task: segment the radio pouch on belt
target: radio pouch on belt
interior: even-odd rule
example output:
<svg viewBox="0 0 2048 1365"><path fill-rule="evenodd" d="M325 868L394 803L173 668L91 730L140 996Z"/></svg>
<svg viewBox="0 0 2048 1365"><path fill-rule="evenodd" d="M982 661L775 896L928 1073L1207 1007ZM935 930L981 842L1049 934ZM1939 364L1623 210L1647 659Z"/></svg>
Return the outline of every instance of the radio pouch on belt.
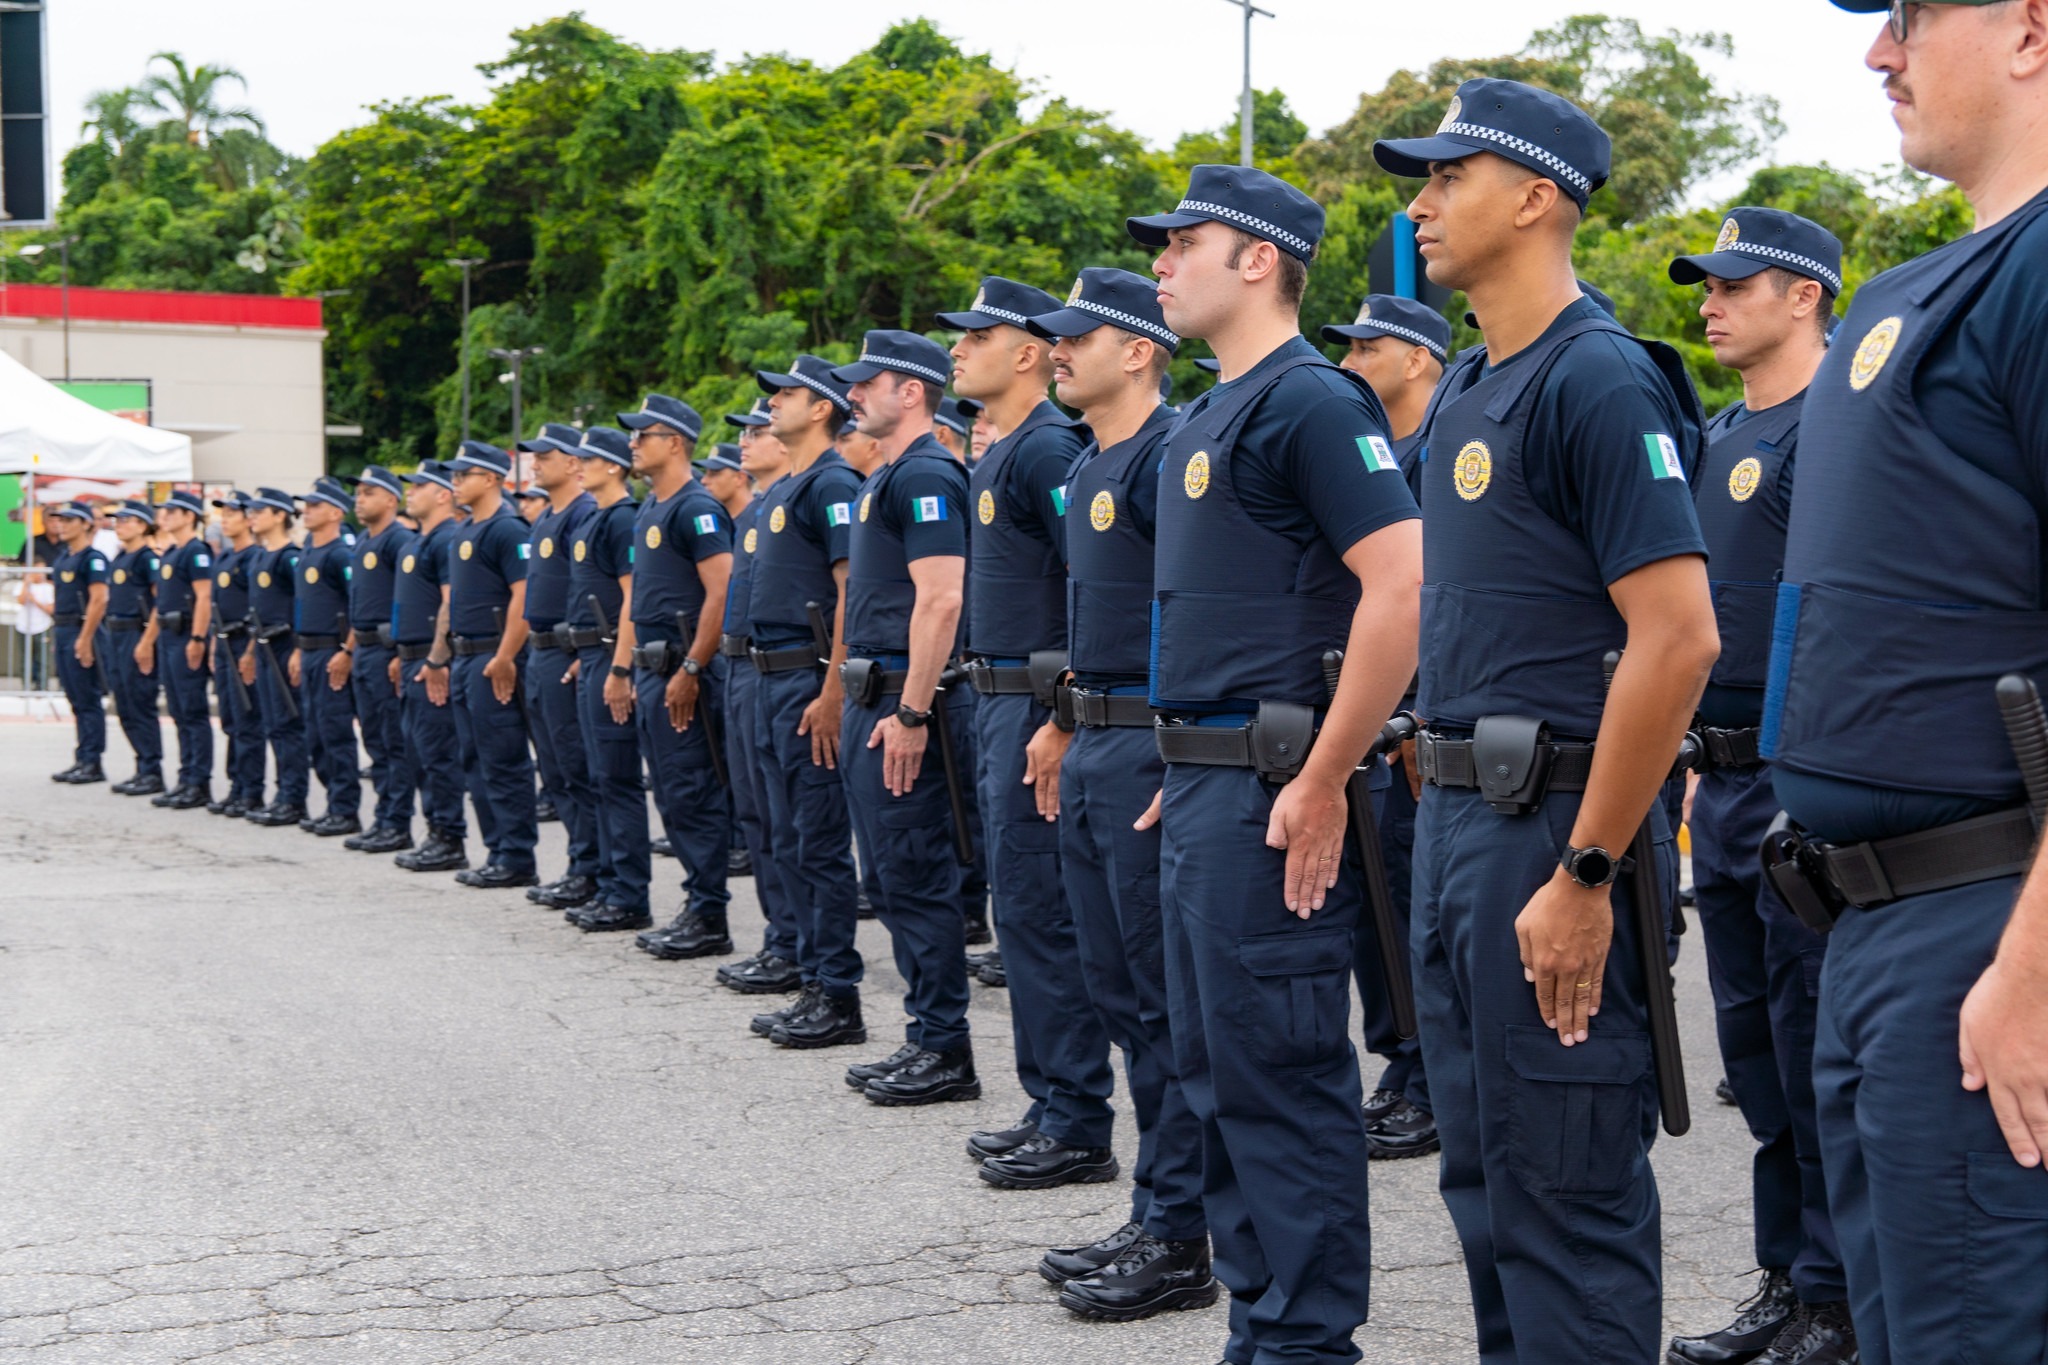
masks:
<svg viewBox="0 0 2048 1365"><path fill-rule="evenodd" d="M1261 776L1270 780L1287 781L1297 775L1312 745L1315 734L1315 710L1301 704L1261 701L1255 720L1249 728L1248 747L1253 766Z"/></svg>
<svg viewBox="0 0 2048 1365"><path fill-rule="evenodd" d="M1471 751L1473 770L1485 799L1492 809L1502 814L1523 815L1538 809L1546 793L1553 755L1545 722L1511 714L1480 717L1474 727Z"/></svg>
<svg viewBox="0 0 2048 1365"><path fill-rule="evenodd" d="M1807 927L1819 935L1831 931L1844 905L1840 896L1826 878L1809 849L1803 832L1784 811L1779 811L1762 840L1760 855L1765 876L1782 902Z"/></svg>
<svg viewBox="0 0 2048 1365"><path fill-rule="evenodd" d="M840 664L840 676L845 694L857 707L871 707L879 698L883 671L875 659L849 658Z"/></svg>
<svg viewBox="0 0 2048 1365"><path fill-rule="evenodd" d="M1038 705L1051 709L1056 707L1055 688L1069 670L1069 652L1063 648L1033 651L1027 658L1027 671L1034 698Z"/></svg>

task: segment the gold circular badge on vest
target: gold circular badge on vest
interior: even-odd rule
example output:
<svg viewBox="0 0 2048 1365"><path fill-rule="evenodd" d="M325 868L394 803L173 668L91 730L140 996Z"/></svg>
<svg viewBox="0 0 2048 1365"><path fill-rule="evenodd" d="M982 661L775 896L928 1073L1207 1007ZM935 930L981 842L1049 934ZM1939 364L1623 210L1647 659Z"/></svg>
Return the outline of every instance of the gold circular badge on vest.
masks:
<svg viewBox="0 0 2048 1365"><path fill-rule="evenodd" d="M61 572L61 581L68 583L74 581L76 572L67 570Z"/></svg>
<svg viewBox="0 0 2048 1365"><path fill-rule="evenodd" d="M1852 390L1860 392L1868 388L1875 380L1883 368L1898 340L1902 327L1902 318L1894 316L1883 320L1871 329L1859 344L1852 361L1850 379Z"/></svg>
<svg viewBox="0 0 2048 1365"><path fill-rule="evenodd" d="M758 540L758 527L750 527L744 538L743 546L745 553L750 555L756 552ZM777 508L777 512L779 516L781 508Z"/></svg>
<svg viewBox="0 0 2048 1365"><path fill-rule="evenodd" d="M372 551L364 553L363 560L363 566L367 571L375 569L378 561L376 553Z"/></svg>
<svg viewBox="0 0 2048 1365"><path fill-rule="evenodd" d="M163 579L168 580L173 577L173 565L166 563L161 566L160 574Z"/></svg>
<svg viewBox="0 0 2048 1365"><path fill-rule="evenodd" d="M1116 510L1112 494L1106 489L1097 493L1091 502L1089 513L1090 523L1095 531L1104 532L1110 529L1115 522Z"/></svg>
<svg viewBox="0 0 2048 1365"><path fill-rule="evenodd" d="M573 550L573 557L576 561L581 562L585 559L587 546L585 541L580 540L575 543Z"/></svg>
<svg viewBox="0 0 2048 1365"><path fill-rule="evenodd" d="M401 567L402 571L409 574L413 572L415 567L416 559L414 555L408 554L402 562ZM223 582L227 576L223 574Z"/></svg>
<svg viewBox="0 0 2048 1365"><path fill-rule="evenodd" d="M1484 494L1489 486L1492 472L1490 450L1482 440L1473 440L1464 446L1453 461L1452 475L1455 492L1465 501L1475 501Z"/></svg>
<svg viewBox="0 0 2048 1365"><path fill-rule="evenodd" d="M1716 239L1713 250L1717 252L1724 252L1740 240L1740 229L1736 221L1732 217L1725 220Z"/></svg>
<svg viewBox="0 0 2048 1365"><path fill-rule="evenodd" d="M647 530L645 539L648 548L653 549L658 548L661 542L661 535L659 526L650 526Z"/></svg>
<svg viewBox="0 0 2048 1365"><path fill-rule="evenodd" d="M1728 486L1731 498L1737 502L1746 502L1755 492L1760 484L1762 471L1760 461L1754 457L1748 457L1737 463L1730 472Z"/></svg>
<svg viewBox="0 0 2048 1365"><path fill-rule="evenodd" d="M868 493L862 496L859 512L859 521L865 522L869 516L872 494Z"/></svg>
<svg viewBox="0 0 2048 1365"><path fill-rule="evenodd" d="M995 505L991 490L985 489L980 494L977 505L977 514L981 523L985 525L992 524L995 514Z"/></svg>
<svg viewBox="0 0 2048 1365"><path fill-rule="evenodd" d="M309 584L316 584L319 580L319 572L317 568L309 566L305 572L305 581Z"/></svg>
<svg viewBox="0 0 2048 1365"><path fill-rule="evenodd" d="M553 551L553 543L551 538L543 538L539 548L539 553L541 558L551 558Z"/></svg>
<svg viewBox="0 0 2048 1365"><path fill-rule="evenodd" d="M230 586L231 575L227 572L222 572L217 575L216 580L217 585L223 588Z"/></svg>
<svg viewBox="0 0 2048 1365"><path fill-rule="evenodd" d="M113 572L112 581L116 584L125 584L127 578L126 571L121 569L117 569Z"/></svg>
<svg viewBox="0 0 2048 1365"><path fill-rule="evenodd" d="M1206 492L1209 485L1209 459L1205 451L1197 451L1190 459L1184 471L1184 490L1189 499L1200 499Z"/></svg>
<svg viewBox="0 0 2048 1365"><path fill-rule="evenodd" d="M259 571L257 582L259 587L268 588L271 586L271 576L268 571Z"/></svg>
<svg viewBox="0 0 2048 1365"><path fill-rule="evenodd" d="M778 505L773 510L770 517L770 527L771 533L780 533L784 528L787 522L785 509L784 505ZM754 542L754 532L750 528L747 548L751 552Z"/></svg>

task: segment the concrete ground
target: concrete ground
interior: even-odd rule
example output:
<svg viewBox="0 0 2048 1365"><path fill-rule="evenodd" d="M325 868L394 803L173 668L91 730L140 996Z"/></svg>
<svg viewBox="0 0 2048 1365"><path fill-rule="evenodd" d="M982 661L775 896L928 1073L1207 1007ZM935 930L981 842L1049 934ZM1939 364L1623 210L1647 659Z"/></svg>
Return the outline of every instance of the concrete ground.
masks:
<svg viewBox="0 0 2048 1365"><path fill-rule="evenodd" d="M0 1362L534 1362L601 1365L1212 1362L1221 1355L1225 1307L1116 1326L1073 1319L1033 1269L1044 1246L1088 1242L1124 1221L1127 1183L1005 1193L979 1181L960 1144L971 1127L1005 1125L1026 1107L1012 1073L1007 993L976 986L972 1013L986 1099L925 1109L875 1109L840 1083L844 1066L897 1046L900 988L880 925L863 923L870 1045L787 1054L748 1034L745 1022L761 1005L713 986L711 964L654 962L622 936L583 936L513 892L474 892L288 829L270 830L45 781L69 761L69 726L15 720L0 730ZM1654 1152L1665 1208L1667 1315L1673 1331L1716 1327L1747 1288L1749 1137L1711 1092L1719 1073L1697 936L1679 968L1695 1129ZM1369 1362L1463 1362L1474 1358L1463 1270L1429 1159L1372 1165L1374 1317L1357 1338ZM751 881L737 881L733 921L747 951L758 941ZM543 826L543 870L560 871L561 826ZM1126 1159L1135 1147L1125 1110L1116 1137ZM657 859L660 881L673 889L678 865ZM109 773L129 771L117 733Z"/></svg>

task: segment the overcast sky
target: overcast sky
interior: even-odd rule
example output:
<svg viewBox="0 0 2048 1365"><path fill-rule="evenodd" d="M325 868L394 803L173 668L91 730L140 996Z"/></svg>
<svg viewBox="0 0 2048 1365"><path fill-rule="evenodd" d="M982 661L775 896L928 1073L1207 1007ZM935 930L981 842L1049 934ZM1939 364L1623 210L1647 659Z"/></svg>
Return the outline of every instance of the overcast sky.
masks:
<svg viewBox="0 0 2048 1365"><path fill-rule="evenodd" d="M1254 21L1253 83L1281 88L1316 133L1348 116L1360 91L1378 88L1391 72L1451 54L1481 56L1513 51L1538 27L1589 9L1638 19L1649 30L1714 28L1732 34L1737 56L1714 73L1729 88L1776 96L1789 129L1772 158L1875 171L1897 161L1897 140L1877 78L1860 60L1883 17L1850 15L1821 0L1727 0L1711 7L1668 0L1459 0L1258 0L1277 16ZM433 93L480 100L487 86L474 67L503 55L509 30L566 11L562 0L364 0L340 7L301 0L210 0L200 5L164 5L157 0L49 0L55 150L75 144L83 99L94 89L136 82L156 50L232 66L248 77L247 102L265 119L274 142L301 155L365 117L365 105ZM1233 0L1056 0L1008 5L984 0L779 0L774 5L683 0L585 0L587 18L643 47L710 49L722 60L777 50L832 65L870 45L890 21L917 13L931 18L958 41L1165 147L1185 129L1219 126L1230 118L1240 81L1242 20ZM1709 188L1731 193L1741 180Z"/></svg>

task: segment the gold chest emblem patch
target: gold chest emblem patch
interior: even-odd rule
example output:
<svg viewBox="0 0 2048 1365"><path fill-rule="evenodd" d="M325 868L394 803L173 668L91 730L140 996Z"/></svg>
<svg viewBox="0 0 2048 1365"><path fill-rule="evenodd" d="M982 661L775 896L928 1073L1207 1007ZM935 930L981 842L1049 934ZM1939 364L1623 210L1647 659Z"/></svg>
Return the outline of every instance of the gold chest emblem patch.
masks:
<svg viewBox="0 0 2048 1365"><path fill-rule="evenodd" d="M653 549L658 548L661 543L661 534L659 526L649 526L645 537L648 548Z"/></svg>
<svg viewBox="0 0 2048 1365"><path fill-rule="evenodd" d="M1205 451L1197 451L1190 459L1185 469L1183 481L1185 494L1192 500L1201 498L1208 490L1210 473L1209 459Z"/></svg>
<svg viewBox="0 0 2048 1365"><path fill-rule="evenodd" d="M166 580L170 580L173 576L173 565L166 563L161 566L160 573L161 577Z"/></svg>
<svg viewBox="0 0 2048 1365"><path fill-rule="evenodd" d="M305 572L305 581L309 584L316 584L319 580L319 570L315 567L309 566Z"/></svg>
<svg viewBox="0 0 2048 1365"><path fill-rule="evenodd" d="M116 584L125 584L127 578L126 571L118 569L113 572L112 580Z"/></svg>
<svg viewBox="0 0 2048 1365"><path fill-rule="evenodd" d="M780 533L784 528L787 522L785 506L779 505L773 509L770 519L770 527L771 533ZM753 531L750 529L748 548L751 552L753 546Z"/></svg>
<svg viewBox="0 0 2048 1365"><path fill-rule="evenodd" d="M539 547L539 552L541 559L550 558L553 553L553 544L552 539L548 537L544 537Z"/></svg>
<svg viewBox="0 0 2048 1365"><path fill-rule="evenodd" d="M68 583L74 581L76 572L67 570L61 572L61 581Z"/></svg>
<svg viewBox="0 0 2048 1365"><path fill-rule="evenodd" d="M268 589L271 585L271 576L268 571L259 571L257 582L259 587Z"/></svg>
<svg viewBox="0 0 2048 1365"><path fill-rule="evenodd" d="M1490 483L1492 469L1490 451L1483 441L1475 440L1464 445L1453 462L1452 475L1454 488L1460 498L1466 501L1475 501L1485 493Z"/></svg>
<svg viewBox="0 0 2048 1365"><path fill-rule="evenodd" d="M1112 494L1106 489L1098 492L1091 501L1089 515L1091 527L1098 532L1105 532L1113 526L1116 516L1116 509Z"/></svg>
<svg viewBox="0 0 2048 1365"><path fill-rule="evenodd" d="M579 562L583 561L586 555L586 542L580 540L573 546L573 556L575 560Z"/></svg>
<svg viewBox="0 0 2048 1365"><path fill-rule="evenodd" d="M1730 472L1728 483L1730 497L1738 503L1749 501L1760 484L1762 471L1760 461L1754 457L1748 457L1737 463Z"/></svg>
<svg viewBox="0 0 2048 1365"><path fill-rule="evenodd" d="M459 558L466 561L470 559L473 553L473 542L467 541L463 541L460 546L459 551Z"/></svg>
<svg viewBox="0 0 2048 1365"><path fill-rule="evenodd" d="M363 567L367 570L373 570L377 567L378 559L374 551L365 552L363 559Z"/></svg>
<svg viewBox="0 0 2048 1365"><path fill-rule="evenodd" d="M991 490L984 489L979 497L977 505L977 512L980 522L985 525L992 524L995 514L995 506Z"/></svg>
<svg viewBox="0 0 2048 1365"><path fill-rule="evenodd" d="M217 585L224 588L230 586L231 576L226 572L222 572L217 575L216 580Z"/></svg>
<svg viewBox="0 0 2048 1365"><path fill-rule="evenodd" d="M1902 319L1896 315L1883 320L1871 329L1859 344L1852 360L1850 382L1852 389L1858 392L1866 390L1875 380L1884 367L1899 338L1902 327Z"/></svg>
<svg viewBox="0 0 2048 1365"><path fill-rule="evenodd" d="M869 517L872 494L863 494L859 511L859 520L864 523Z"/></svg>
<svg viewBox="0 0 2048 1365"><path fill-rule="evenodd" d="M415 555L407 555L403 561L401 567L403 572L410 574L414 571L416 560ZM225 581L225 574L223 578Z"/></svg>
<svg viewBox="0 0 2048 1365"><path fill-rule="evenodd" d="M756 552L758 540L758 527L750 527L744 539L744 551L750 555Z"/></svg>

